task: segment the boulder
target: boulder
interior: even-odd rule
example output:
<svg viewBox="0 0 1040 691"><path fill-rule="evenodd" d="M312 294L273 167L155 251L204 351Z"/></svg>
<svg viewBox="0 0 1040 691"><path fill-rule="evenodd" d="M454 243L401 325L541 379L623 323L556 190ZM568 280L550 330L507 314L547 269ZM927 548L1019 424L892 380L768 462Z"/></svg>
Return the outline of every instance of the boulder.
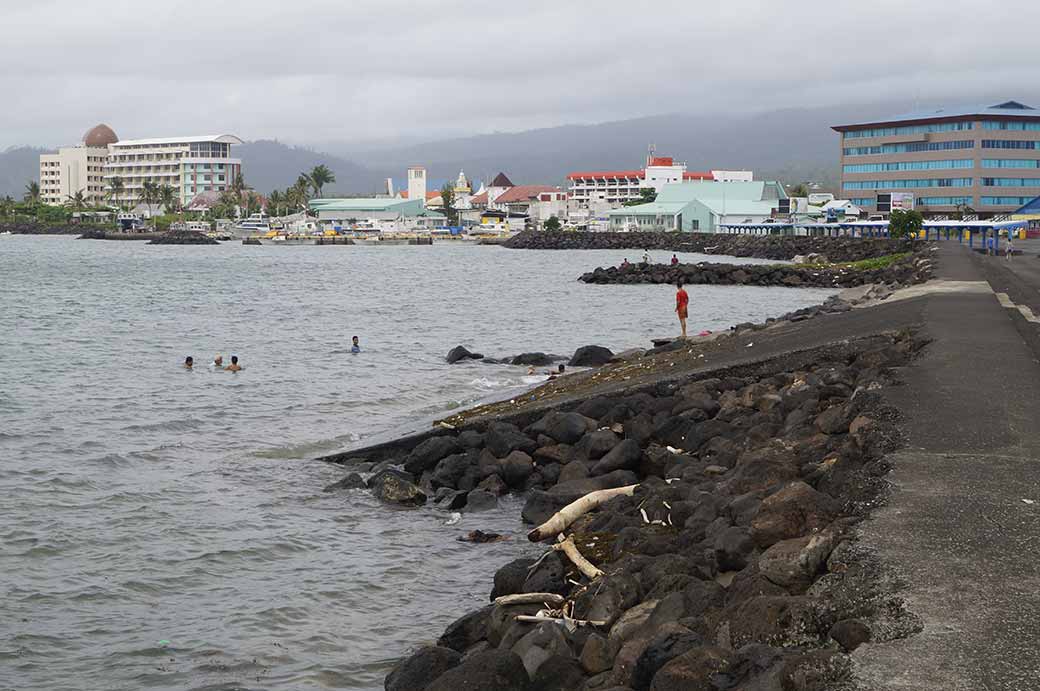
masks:
<svg viewBox="0 0 1040 691"><path fill-rule="evenodd" d="M662 667L672 660L704 643L703 637L676 623L668 623L657 630L646 647L637 659L633 670L630 685L634 691L648 691L655 676Z"/></svg>
<svg viewBox="0 0 1040 691"><path fill-rule="evenodd" d="M325 487L323 492L331 492L344 489L363 489L367 487L367 484L359 473L354 472L349 474L342 479Z"/></svg>
<svg viewBox="0 0 1040 691"><path fill-rule="evenodd" d="M481 433L474 430L463 430L457 437L457 441L463 448L472 449L478 449L484 446L484 435Z"/></svg>
<svg viewBox="0 0 1040 691"><path fill-rule="evenodd" d="M502 479L496 474L492 474L479 482L476 488L477 489L486 491L496 496L505 495L508 491L508 487Z"/></svg>
<svg viewBox="0 0 1040 691"><path fill-rule="evenodd" d="M476 485L477 461L477 455L475 451L456 454L446 457L437 463L430 477L430 485L434 488L446 487L466 490L471 489Z"/></svg>
<svg viewBox="0 0 1040 691"><path fill-rule="evenodd" d="M510 364L514 365L535 366L545 366L553 363L553 357L542 352L531 352L529 353L523 353L512 358Z"/></svg>
<svg viewBox="0 0 1040 691"><path fill-rule="evenodd" d="M511 650L520 657L529 677L534 678L542 664L555 655L572 657L569 645L563 631L563 628L554 622L546 622L537 625L512 646Z"/></svg>
<svg viewBox="0 0 1040 691"><path fill-rule="evenodd" d="M537 442L524 434L513 424L498 422L493 422L489 426L485 436L486 447L496 458L504 458L514 451L519 450L529 454L539 447Z"/></svg>
<svg viewBox="0 0 1040 691"><path fill-rule="evenodd" d="M517 450L509 453L501 462L501 478L511 487L522 487L525 481L534 471L534 464L532 458L525 452Z"/></svg>
<svg viewBox="0 0 1040 691"><path fill-rule="evenodd" d="M595 476L603 475L618 470L634 470L639 467L643 452L638 443L631 439L627 439L620 442L600 459L591 470L591 474Z"/></svg>
<svg viewBox="0 0 1040 691"><path fill-rule="evenodd" d="M718 566L721 571L739 571L746 567L750 556L755 548L755 544L746 528L733 526L725 529L715 537L713 545Z"/></svg>
<svg viewBox="0 0 1040 691"><path fill-rule="evenodd" d="M856 619L847 619L835 623L830 629L828 633L829 637L840 645L847 652L851 653L862 644L871 640L871 633L869 627L861 621Z"/></svg>
<svg viewBox="0 0 1040 691"><path fill-rule="evenodd" d="M568 464L574 457L575 453L573 447L568 444L552 444L539 447L534 451L532 455L535 460L539 462L552 462L561 464Z"/></svg>
<svg viewBox="0 0 1040 691"><path fill-rule="evenodd" d="M386 678L384 683L385 691L423 691L431 681L438 677L448 670L458 665L462 658L460 653L452 649L438 646L425 646L397 664Z"/></svg>
<svg viewBox="0 0 1040 691"><path fill-rule="evenodd" d="M549 490L550 494L562 497L570 497L571 501L596 490L621 487L637 483L638 480L634 472L626 470L616 470L601 476L588 478L583 480L573 480L565 482L560 482Z"/></svg>
<svg viewBox="0 0 1040 691"><path fill-rule="evenodd" d="M578 661L569 656L555 655L542 662L532 680L530 691L571 691L580 688L585 679L582 667Z"/></svg>
<svg viewBox="0 0 1040 691"><path fill-rule="evenodd" d="M521 558L510 562L498 569L494 576L494 584L490 597L491 601L498 597L522 592L523 585L528 576L528 571L536 560L529 558Z"/></svg>
<svg viewBox="0 0 1040 691"><path fill-rule="evenodd" d="M521 658L510 650L490 649L469 656L458 665L450 669L434 680L426 687L425 691L529 691L529 678Z"/></svg>
<svg viewBox="0 0 1040 691"><path fill-rule="evenodd" d="M607 639L597 633L592 633L586 640L580 656L580 663L583 669L590 675L598 674L612 668L613 664L613 656Z"/></svg>
<svg viewBox="0 0 1040 691"><path fill-rule="evenodd" d="M473 353L461 345L451 348L446 357L447 364L453 364L459 361L469 359L483 359L483 355L479 353Z"/></svg>
<svg viewBox="0 0 1040 691"><path fill-rule="evenodd" d="M598 585L583 592L576 597L574 603L575 617L597 621L605 621L607 626L613 624L624 612L637 604L640 598L640 587L635 577L628 574L619 573L601 577Z"/></svg>
<svg viewBox="0 0 1040 691"><path fill-rule="evenodd" d="M733 652L714 646L697 646L670 660L657 671L649 688L652 691L715 691L719 688L714 681L723 676L733 662Z"/></svg>
<svg viewBox="0 0 1040 691"><path fill-rule="evenodd" d="M828 529L814 535L780 541L771 546L759 557L758 566L760 573L773 583L793 592L803 592L811 584L837 543L837 533Z"/></svg>
<svg viewBox="0 0 1040 691"><path fill-rule="evenodd" d="M848 432L850 421L847 409L843 404L836 404L831 406L818 415L814 421L817 428L822 432L829 434L842 434Z"/></svg>
<svg viewBox="0 0 1040 691"><path fill-rule="evenodd" d="M766 548L777 542L821 530L831 523L838 515L841 509L840 503L832 497L814 489L804 482L796 481L790 483L761 502L761 506L751 525L752 537L758 546Z"/></svg>
<svg viewBox="0 0 1040 691"><path fill-rule="evenodd" d="M436 645L463 652L472 645L487 637L489 618L493 607L490 605L466 614L450 624L438 640Z"/></svg>
<svg viewBox="0 0 1040 691"><path fill-rule="evenodd" d="M412 482L407 474L391 469L385 469L368 480L368 485L376 498L384 502L412 506L425 504L427 496L419 487Z"/></svg>
<svg viewBox="0 0 1040 691"><path fill-rule="evenodd" d="M579 367L593 367L607 364L615 356L610 350L604 347L593 345L586 345L577 349L568 363L568 366Z"/></svg>
<svg viewBox="0 0 1040 691"><path fill-rule="evenodd" d="M553 415L546 421L545 432L551 438L562 444L573 444L577 442L588 432L595 429L595 421L575 412L561 413Z"/></svg>
<svg viewBox="0 0 1040 691"><path fill-rule="evenodd" d="M438 462L448 456L459 453L462 449L454 436L438 436L423 441L413 449L404 462L404 469L417 477L426 471L434 468Z"/></svg>
<svg viewBox="0 0 1040 691"><path fill-rule="evenodd" d="M466 494L466 501L464 509L467 512L477 512L495 509L498 505L497 496L483 489L475 489Z"/></svg>
<svg viewBox="0 0 1040 691"><path fill-rule="evenodd" d="M559 510L575 499L567 495L553 494L539 490L530 490L527 495L521 514L522 520L526 523L538 525L544 522Z"/></svg>
<svg viewBox="0 0 1040 691"><path fill-rule="evenodd" d="M542 560L526 577L519 592L549 592L563 595L569 591L570 587L566 580L567 574L567 569L559 555L554 553Z"/></svg>
<svg viewBox="0 0 1040 691"><path fill-rule="evenodd" d="M592 460L597 460L606 454L611 450L620 442L620 438L613 431L607 430L596 430L585 435L580 439L576 446L576 450L587 459Z"/></svg>
<svg viewBox="0 0 1040 691"><path fill-rule="evenodd" d="M780 442L774 442L753 450L744 452L739 458L736 466L722 485L726 494L740 494L768 488L774 485L792 480L798 475L798 462L792 450Z"/></svg>

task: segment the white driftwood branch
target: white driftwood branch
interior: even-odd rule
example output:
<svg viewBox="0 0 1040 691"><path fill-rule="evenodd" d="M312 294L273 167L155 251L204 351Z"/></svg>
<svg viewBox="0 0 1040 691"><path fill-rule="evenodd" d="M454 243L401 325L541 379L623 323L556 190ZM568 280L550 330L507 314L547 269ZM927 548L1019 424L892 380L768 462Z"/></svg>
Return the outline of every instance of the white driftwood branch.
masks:
<svg viewBox="0 0 1040 691"><path fill-rule="evenodd" d="M565 625L570 624L581 626L589 625L596 626L605 626L608 622L601 621L573 619L566 617L561 618L557 617L530 615L517 615L515 618L516 621L537 623L549 621Z"/></svg>
<svg viewBox="0 0 1040 691"><path fill-rule="evenodd" d="M579 551L573 541L573 537L569 537L564 540L553 545L553 549L564 553L581 573L591 580L601 576L603 572L586 559Z"/></svg>
<svg viewBox="0 0 1040 691"><path fill-rule="evenodd" d="M631 496L638 485L632 485L623 487L594 491L574 501L557 512L544 523L530 532L528 537L531 542L538 542L559 535L579 517L616 496Z"/></svg>
<svg viewBox="0 0 1040 691"><path fill-rule="evenodd" d="M563 596L555 593L522 593L500 596L493 601L497 605L544 604L551 606L558 607L562 606L566 600Z"/></svg>

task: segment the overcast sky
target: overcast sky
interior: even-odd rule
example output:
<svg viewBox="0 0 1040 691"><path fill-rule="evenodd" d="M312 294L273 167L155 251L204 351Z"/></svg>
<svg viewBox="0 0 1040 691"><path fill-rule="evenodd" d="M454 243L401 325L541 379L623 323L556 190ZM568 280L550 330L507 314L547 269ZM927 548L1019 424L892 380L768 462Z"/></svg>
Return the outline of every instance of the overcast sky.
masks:
<svg viewBox="0 0 1040 691"><path fill-rule="evenodd" d="M895 100L967 103L992 97L1015 98L1034 85L1040 63L1037 34L1040 5L1036 0L907 0L764 2L561 0L478 1L316 0L33 0L0 2L0 146L73 144L94 124L105 121L123 138L228 132L249 140L267 138L299 143L474 134L683 111L769 110L777 107Z"/></svg>

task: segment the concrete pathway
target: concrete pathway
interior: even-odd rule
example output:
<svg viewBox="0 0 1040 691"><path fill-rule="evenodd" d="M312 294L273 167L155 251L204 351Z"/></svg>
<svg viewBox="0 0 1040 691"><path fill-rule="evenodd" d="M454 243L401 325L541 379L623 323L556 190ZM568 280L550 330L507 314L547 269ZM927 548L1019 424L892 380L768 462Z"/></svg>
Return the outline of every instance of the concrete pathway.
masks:
<svg viewBox="0 0 1040 691"><path fill-rule="evenodd" d="M1012 691L1040 689L1040 367L1040 337L1040 325L1027 321L1016 305L1023 304L1040 314L1040 265L1040 258L1018 257L1009 266L1001 259L975 256L954 244L941 248L939 279L961 282L987 281L995 290L928 294L923 314L926 334L934 339L920 359L905 371L905 385L889 391L891 401L905 412L909 445L893 458L891 501L864 526L863 540L908 587L904 593L909 609L924 620L924 632L907 640L861 647L854 655L858 687L873 690Z"/></svg>

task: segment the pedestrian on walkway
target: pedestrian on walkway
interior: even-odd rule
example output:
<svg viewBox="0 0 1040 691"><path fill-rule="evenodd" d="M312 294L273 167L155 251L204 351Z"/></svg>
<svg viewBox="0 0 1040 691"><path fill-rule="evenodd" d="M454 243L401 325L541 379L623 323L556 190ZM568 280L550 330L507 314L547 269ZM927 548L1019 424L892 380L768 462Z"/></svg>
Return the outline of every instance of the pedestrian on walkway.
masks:
<svg viewBox="0 0 1040 691"><path fill-rule="evenodd" d="M1005 247L1005 257L1007 261L1011 261L1014 251L1013 244L1011 238L1009 237Z"/></svg>
<svg viewBox="0 0 1040 691"><path fill-rule="evenodd" d="M684 290L682 281L681 280L676 283L677 290L676 295L676 306L675 310L681 326L681 337L684 341L687 336L686 323L688 316L688 306L689 298L687 292Z"/></svg>

